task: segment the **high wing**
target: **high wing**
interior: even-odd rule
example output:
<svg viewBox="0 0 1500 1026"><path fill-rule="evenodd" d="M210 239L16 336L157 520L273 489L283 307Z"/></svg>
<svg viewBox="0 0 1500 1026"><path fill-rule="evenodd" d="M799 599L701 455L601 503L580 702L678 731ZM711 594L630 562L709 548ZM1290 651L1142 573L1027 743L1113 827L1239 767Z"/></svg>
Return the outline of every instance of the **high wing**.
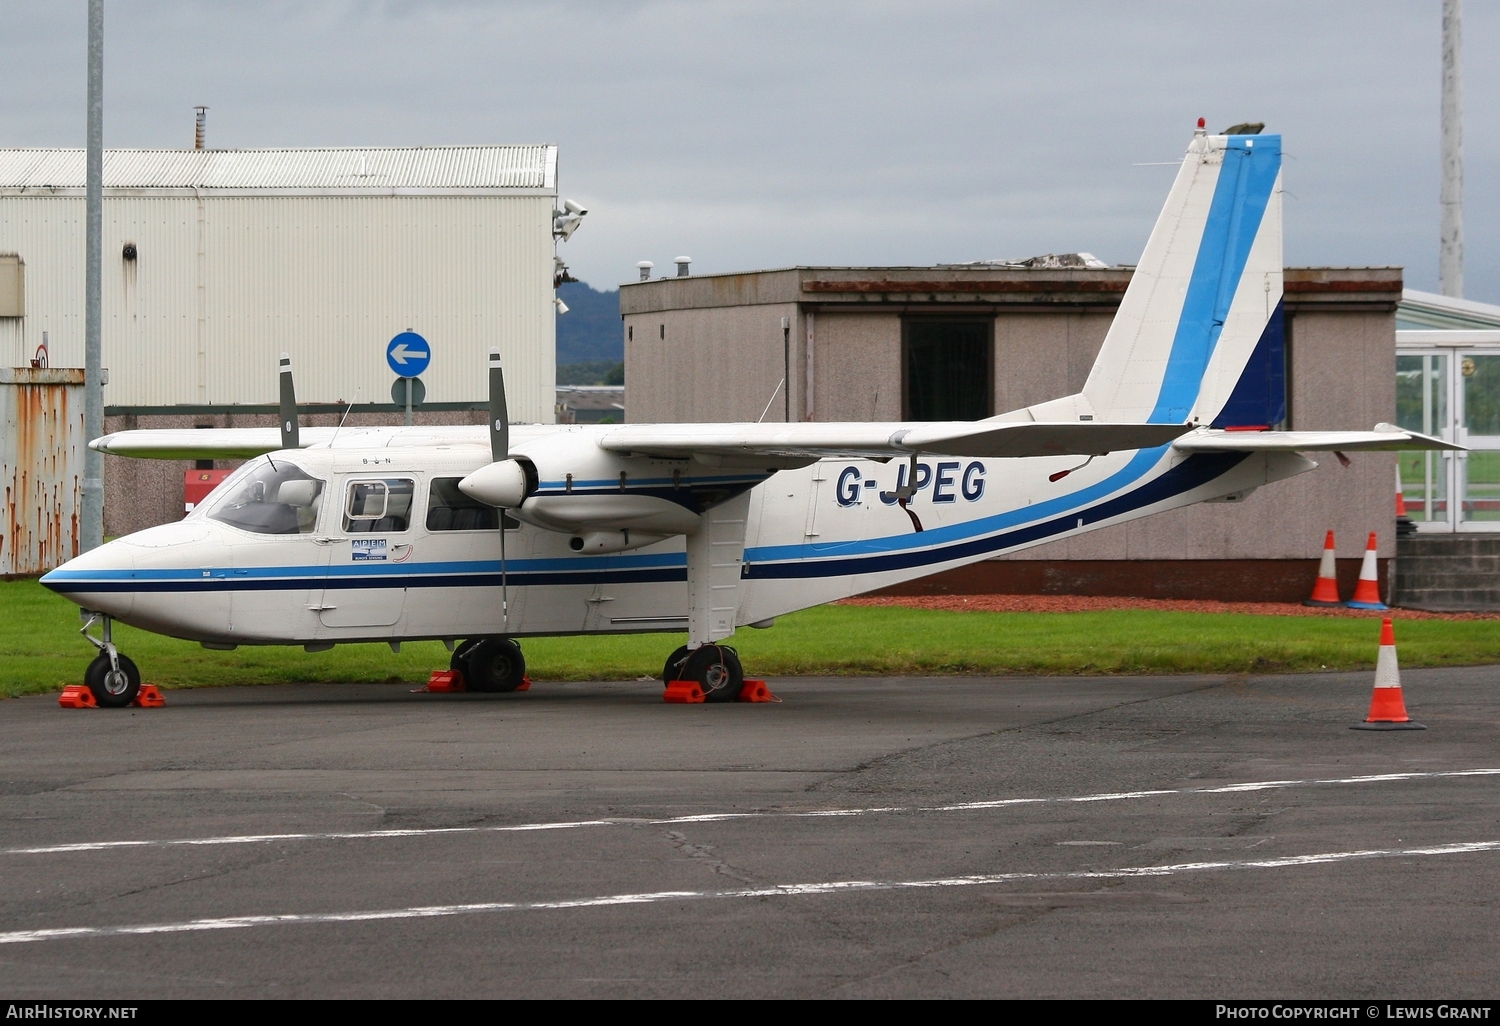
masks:
<svg viewBox="0 0 1500 1026"><path fill-rule="evenodd" d="M1381 422L1371 431L1229 431L1201 429L1176 440L1172 446L1182 452L1260 452L1448 450L1467 451L1464 446Z"/></svg>
<svg viewBox="0 0 1500 1026"><path fill-rule="evenodd" d="M706 457L735 460L750 459L809 461L825 458L884 458L922 454L1004 458L1070 455L1095 456L1115 451L1153 448L1168 443L1192 429L1188 424L1143 424L1083 422L1001 422L989 421L970 422L894 423L649 424L623 426L604 435L598 445L611 452L673 458Z"/></svg>
<svg viewBox="0 0 1500 1026"><path fill-rule="evenodd" d="M176 460L191 459L246 459L291 447L283 445L281 432L276 428L221 428L217 429L137 429L105 435L91 442L89 447L107 454L139 458ZM328 444L336 432L336 428L301 428L298 448Z"/></svg>

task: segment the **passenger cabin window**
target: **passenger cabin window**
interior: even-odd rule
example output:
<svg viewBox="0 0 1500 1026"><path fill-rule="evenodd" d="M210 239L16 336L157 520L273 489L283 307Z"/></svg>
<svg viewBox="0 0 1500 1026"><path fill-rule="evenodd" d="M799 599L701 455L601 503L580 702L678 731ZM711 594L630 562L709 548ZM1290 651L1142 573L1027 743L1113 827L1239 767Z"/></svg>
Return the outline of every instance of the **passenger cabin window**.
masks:
<svg viewBox="0 0 1500 1026"><path fill-rule="evenodd" d="M385 479L349 482L344 517L344 529L346 533L368 533L377 534L400 533L408 531L414 493L414 482L410 479Z"/></svg>
<svg viewBox="0 0 1500 1026"><path fill-rule="evenodd" d="M426 525L428 532L493 530L497 528L500 511L477 501L464 494L458 487L461 478L433 478L430 488ZM521 527L520 522L508 516L503 517L506 530L512 531Z"/></svg>
<svg viewBox="0 0 1500 1026"><path fill-rule="evenodd" d="M919 421L979 420L992 415L992 366L991 321L965 320L934 320L913 318L904 323L903 407L905 420Z"/></svg>
<svg viewBox="0 0 1500 1026"><path fill-rule="evenodd" d="M263 461L247 465L245 476L230 479L224 497L217 502L208 514L209 518L254 533L275 535L312 533L315 528L325 484L284 459L276 460L266 457Z"/></svg>

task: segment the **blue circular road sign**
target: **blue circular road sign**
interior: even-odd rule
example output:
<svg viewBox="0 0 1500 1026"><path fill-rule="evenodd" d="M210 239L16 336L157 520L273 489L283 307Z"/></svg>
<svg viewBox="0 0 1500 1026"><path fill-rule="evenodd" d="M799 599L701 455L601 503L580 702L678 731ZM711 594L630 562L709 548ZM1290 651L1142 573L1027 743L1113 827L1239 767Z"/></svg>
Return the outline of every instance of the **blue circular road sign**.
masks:
<svg viewBox="0 0 1500 1026"><path fill-rule="evenodd" d="M386 350L386 359L391 370L400 377L407 378L416 377L427 369L431 358L430 347L425 339L415 332L407 331L395 336L388 344Z"/></svg>

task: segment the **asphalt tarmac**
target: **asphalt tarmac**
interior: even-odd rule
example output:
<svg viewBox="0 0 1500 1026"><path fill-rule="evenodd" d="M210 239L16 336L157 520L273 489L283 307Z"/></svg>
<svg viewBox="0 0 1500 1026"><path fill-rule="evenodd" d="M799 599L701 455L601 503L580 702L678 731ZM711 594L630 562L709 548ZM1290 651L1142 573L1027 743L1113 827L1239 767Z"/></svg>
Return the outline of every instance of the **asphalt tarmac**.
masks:
<svg viewBox="0 0 1500 1026"><path fill-rule="evenodd" d="M1405 672L1406 702L1427 731L1355 732L1369 700L1372 673L1260 677L773 679L779 705L666 706L655 683L545 684L514 695L416 695L407 686L306 685L169 692L161 710L61 710L52 696L0 701L0 989L7 997L911 997L1494 998L1500 937L1500 667Z"/></svg>

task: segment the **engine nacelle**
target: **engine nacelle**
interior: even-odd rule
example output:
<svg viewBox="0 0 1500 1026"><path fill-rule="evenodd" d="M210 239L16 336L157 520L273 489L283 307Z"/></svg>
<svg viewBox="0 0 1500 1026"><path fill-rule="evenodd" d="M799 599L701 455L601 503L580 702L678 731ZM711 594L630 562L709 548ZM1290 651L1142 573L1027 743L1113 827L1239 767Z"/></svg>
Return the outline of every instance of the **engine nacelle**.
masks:
<svg viewBox="0 0 1500 1026"><path fill-rule="evenodd" d="M575 552L586 554L599 554L621 552L653 544L667 539L671 535L639 531L626 528L612 531L595 531L570 538L569 547Z"/></svg>
<svg viewBox="0 0 1500 1026"><path fill-rule="evenodd" d="M535 472L528 464L516 459L508 459L491 463L471 473L460 482L458 487L466 495L485 504L506 509L516 509L522 505L535 488L536 479Z"/></svg>

